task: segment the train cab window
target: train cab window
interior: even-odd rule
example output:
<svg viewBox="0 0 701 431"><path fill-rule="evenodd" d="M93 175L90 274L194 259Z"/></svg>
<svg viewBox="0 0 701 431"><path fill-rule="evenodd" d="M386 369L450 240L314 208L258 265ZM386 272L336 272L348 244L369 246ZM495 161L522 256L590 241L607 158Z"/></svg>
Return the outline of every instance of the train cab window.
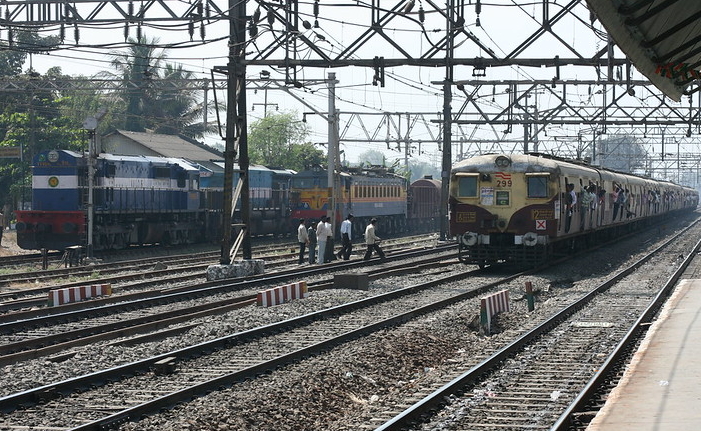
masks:
<svg viewBox="0 0 701 431"><path fill-rule="evenodd" d="M477 197L477 184L478 176L477 174L469 175L465 175L457 174L458 190L458 197Z"/></svg>
<svg viewBox="0 0 701 431"><path fill-rule="evenodd" d="M546 198L548 195L548 189L547 185L548 175L529 175L527 172L527 198Z"/></svg>
<svg viewBox="0 0 701 431"><path fill-rule="evenodd" d="M170 168L168 167L155 167L154 170L154 177L155 179L159 179L170 178Z"/></svg>
<svg viewBox="0 0 701 431"><path fill-rule="evenodd" d="M114 163L107 163L105 167L105 176L109 178L114 178L116 174L116 167Z"/></svg>

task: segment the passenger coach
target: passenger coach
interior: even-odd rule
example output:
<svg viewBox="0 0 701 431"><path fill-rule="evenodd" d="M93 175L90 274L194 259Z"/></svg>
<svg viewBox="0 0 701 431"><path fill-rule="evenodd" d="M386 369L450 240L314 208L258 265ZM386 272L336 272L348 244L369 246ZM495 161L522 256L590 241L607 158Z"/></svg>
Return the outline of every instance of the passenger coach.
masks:
<svg viewBox="0 0 701 431"><path fill-rule="evenodd" d="M671 183L612 171L540 155L515 155L483 155L459 162L452 169L450 181L449 212L451 234L458 237L460 260L465 263L475 263L482 266L499 262L510 262L522 264L539 264L557 252L562 252L594 240L626 231L666 214L682 210L693 210L699 201L697 190ZM568 185L571 184L576 202L570 206Z"/></svg>

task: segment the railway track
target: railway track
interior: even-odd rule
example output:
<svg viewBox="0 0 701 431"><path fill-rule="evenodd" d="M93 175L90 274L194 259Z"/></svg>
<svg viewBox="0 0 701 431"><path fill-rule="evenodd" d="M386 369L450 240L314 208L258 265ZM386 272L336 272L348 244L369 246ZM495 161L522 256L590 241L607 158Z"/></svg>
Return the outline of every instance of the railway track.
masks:
<svg viewBox="0 0 701 431"><path fill-rule="evenodd" d="M41 280L45 283L55 280L63 280L60 285L25 288L0 293L0 312L5 312L32 307L40 307L46 304L46 294L53 289L99 283L115 283L113 291L117 293L148 289L152 286L162 286L171 283L178 285L200 282L207 267L215 262L219 252L204 252L193 255L182 255L168 257L167 265L163 265L163 257L105 264L86 267L44 271L36 274L10 274L0 278L0 284L13 282L36 283ZM256 250L261 259L266 260L266 267L268 271L283 269L291 264L297 254L289 250L295 249L288 244L262 255L264 248ZM410 246L420 238L426 241L427 235L417 237L413 236L395 240L386 246L387 251L400 252ZM63 281L67 276L74 280L79 277L80 281L68 282ZM425 243L419 247L425 247Z"/></svg>
<svg viewBox="0 0 701 431"><path fill-rule="evenodd" d="M19 405L31 407L4 415L0 426L24 424L55 429L102 429L208 392L215 397L225 387L231 386L216 404L225 405L228 410L240 412L241 420L251 420L245 405L236 405L237 400L248 398L260 391L251 388L264 374L285 364L305 362L304 358L315 355L314 369L324 368L324 363L334 350L350 344L361 344L371 333L375 338L387 336L387 341L379 343L397 354L387 360L401 360L401 347L392 346L398 332L435 325L447 308L453 310L448 314L465 313L467 299L496 290L496 286L474 286L479 282L464 283L463 279L469 275L456 273L441 280L418 284L381 295L335 306L273 324L267 323L212 341L168 352L103 371L92 370L84 377L68 379L0 399L0 409L11 410ZM362 421L356 423L350 418L343 418L344 429L368 429L369 424L380 425L410 405L407 400L424 398L457 376L498 354L517 338L544 324L554 309L573 307L572 296L584 296L584 289L573 288L552 294L536 314L500 321L501 331L493 337L479 338L469 337L471 350L454 362L450 361L435 379L402 377L412 383L399 382L377 401L366 402ZM277 406L292 403L305 412L304 417L295 416L294 420L309 423L316 413L313 405L301 407L293 393L286 391L284 398L258 402ZM490 385L488 380L483 379L470 401L491 400L502 387ZM550 375L565 375L572 354L568 354L551 363ZM625 293L615 296L637 298L640 280L627 283ZM592 325L580 325L574 332L607 330L594 319ZM349 378L341 373L339 382L326 382L329 388L345 387ZM671 256L678 257L679 249L668 252L659 264L666 268ZM124 425L124 429L147 429L148 419L134 426ZM551 346L553 342L529 347L532 353ZM324 417L331 421L338 411L324 409ZM626 311L633 303L623 302L612 308ZM517 366L529 356L499 361L515 362ZM594 297L613 287L592 289ZM570 394L559 393L556 399L563 402ZM236 394L238 386L244 386L245 396ZM188 388L181 385L182 378L191 380ZM89 398L90 411L86 410L84 396ZM381 374L391 374L396 371L384 368ZM545 411L534 416L554 417ZM231 429L238 418L228 418ZM92 386L96 388L80 394L76 393ZM259 429L279 429L268 424ZM238 357L233 351L246 353L245 357ZM560 371L552 371L552 364L556 364ZM312 379L312 375L304 374L305 381ZM102 387L105 381L119 380ZM475 423L490 424L489 419ZM259 337L248 342L247 336ZM68 397L60 400L54 398L59 395ZM354 359L362 362L363 354ZM131 381L132 386L120 386ZM467 389L460 389L455 397ZM248 379L248 384L237 383ZM37 400L47 404L36 405ZM358 396L364 395L356 388Z"/></svg>
<svg viewBox="0 0 701 431"><path fill-rule="evenodd" d="M19 405L33 404L32 409L9 412L0 419L0 427L12 423L33 423L38 420L46 427L57 429L100 429L155 408L190 398L194 394L207 392L224 385L255 376L264 371L319 352L332 346L407 320L465 297L476 295L494 285L483 286L473 289L463 289L458 295L454 285L446 289L439 288L441 284L460 281L475 271L460 271L455 274L405 288L256 328L180 350L169 352L138 361L0 398L0 409L6 411L13 410ZM115 400L115 394L127 394L139 388L139 403L127 399ZM88 398L90 404L97 407L88 412L85 407ZM68 417L73 417L71 424L60 424ZM49 401L60 394L60 402ZM107 381L115 381L107 387L102 385ZM494 284L507 282L503 277ZM113 412L121 403L120 412ZM42 400L42 405L35 404L37 400ZM105 410L112 413L104 417Z"/></svg>
<svg viewBox="0 0 701 431"><path fill-rule="evenodd" d="M523 428L549 430L585 429L587 418L593 418L594 395L600 387L611 388L611 379L623 365L622 356L632 351L642 339L647 328L682 274L701 248L701 242L696 243L672 274L662 271L667 276L660 289L649 275L650 266L642 266L663 253L676 237L602 283L510 343L441 387L436 389L392 419L379 427L377 431L403 430ZM655 264L665 266L664 258Z"/></svg>
<svg viewBox="0 0 701 431"><path fill-rule="evenodd" d="M300 277L300 271L291 271L272 275L263 275L249 279L232 280L226 283L217 282L211 286L201 287L193 286L179 291L155 292L148 298L141 294L131 301L124 297L117 303L101 305L99 300L82 304L91 307L51 314L51 308L9 316L0 322L0 366L20 361L58 353L66 349L84 345L89 343L150 332L208 315L222 314L234 309L255 303L256 286L288 283L291 277ZM394 259L421 258L423 263L400 263L365 271L371 280L389 276L401 271L421 271L445 266L446 257L451 261L447 264L457 264L452 254L438 253L433 249L396 254ZM310 291L333 288L333 278L326 277L308 284ZM328 275L330 268L311 268L303 273ZM334 271L361 266L359 262L339 264ZM162 336L171 336L171 332L164 332ZM453 251L445 246L444 251Z"/></svg>

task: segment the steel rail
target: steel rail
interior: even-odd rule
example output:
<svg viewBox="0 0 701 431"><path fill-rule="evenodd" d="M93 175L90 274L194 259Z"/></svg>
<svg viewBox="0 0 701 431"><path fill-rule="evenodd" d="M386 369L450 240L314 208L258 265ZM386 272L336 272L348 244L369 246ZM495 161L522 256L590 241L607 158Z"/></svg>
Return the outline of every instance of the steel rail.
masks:
<svg viewBox="0 0 701 431"><path fill-rule="evenodd" d="M473 385L497 367L500 363L521 351L533 340L550 331L577 311L581 309L598 295L604 292L621 279L630 274L689 230L697 221L661 245L644 257L635 262L594 289L532 329L496 352L488 358L427 396L381 426L376 428L375 431L396 431L406 429L412 425L421 422L439 408L447 397L453 394L461 393L466 387Z"/></svg>

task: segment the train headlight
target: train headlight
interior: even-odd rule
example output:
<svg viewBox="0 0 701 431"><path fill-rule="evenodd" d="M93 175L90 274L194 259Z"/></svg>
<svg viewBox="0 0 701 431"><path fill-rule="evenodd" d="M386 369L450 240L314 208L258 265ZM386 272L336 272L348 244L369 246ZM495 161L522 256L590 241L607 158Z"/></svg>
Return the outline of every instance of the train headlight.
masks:
<svg viewBox="0 0 701 431"><path fill-rule="evenodd" d="M511 161L509 157L505 156L501 155L503 156L499 156L495 159L495 163L497 167L502 168L506 168L510 166L511 165Z"/></svg>
<svg viewBox="0 0 701 431"><path fill-rule="evenodd" d="M466 246L473 246L477 244L478 240L478 235L475 233L469 232L465 232L461 237L461 242Z"/></svg>
<svg viewBox="0 0 701 431"><path fill-rule="evenodd" d="M537 243L538 237L536 233L531 232L527 232L527 233L523 235L523 237L522 241L524 245L531 247L536 245Z"/></svg>

